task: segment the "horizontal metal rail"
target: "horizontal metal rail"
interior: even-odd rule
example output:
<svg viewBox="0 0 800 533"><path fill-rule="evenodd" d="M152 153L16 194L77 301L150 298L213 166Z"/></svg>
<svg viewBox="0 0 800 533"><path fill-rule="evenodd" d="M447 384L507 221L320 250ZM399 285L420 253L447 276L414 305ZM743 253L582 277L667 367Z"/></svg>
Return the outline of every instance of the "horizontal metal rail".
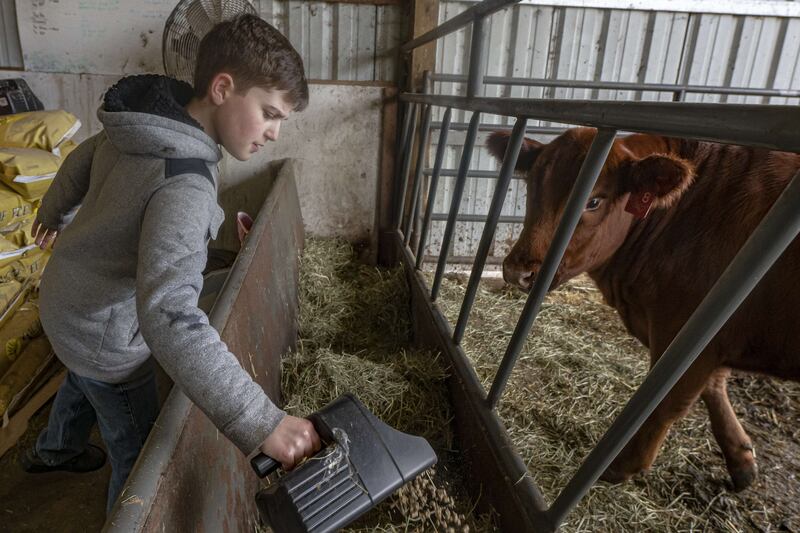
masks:
<svg viewBox="0 0 800 533"><path fill-rule="evenodd" d="M612 90L654 92L676 92L706 94L756 96L775 97L800 97L800 90L738 87L723 87L669 84L580 80L529 78L490 76L482 76L484 85L519 86L558 88ZM432 74L430 79L434 82L467 83L467 76L456 74Z"/></svg>
<svg viewBox="0 0 800 533"><path fill-rule="evenodd" d="M487 221L487 215L481 214L458 214L455 219L457 222L478 223L482 223ZM524 216L500 216L498 219L498 223L510 224L524 222ZM432 221L445 221L449 218L447 213L434 213L430 216Z"/></svg>
<svg viewBox="0 0 800 533"><path fill-rule="evenodd" d="M484 18L489 15L504 8L517 3L520 0L484 0L484 1L468 9L430 31L401 46L400 50L405 53L411 52L415 48L419 47L458 30L473 23L475 20Z"/></svg>
<svg viewBox="0 0 800 533"><path fill-rule="evenodd" d="M566 127L551 126L526 126L526 134L537 134L558 136L566 130ZM514 127L510 125L500 124L483 123L478 125L478 132L509 131ZM450 131L466 131L469 123L457 122L450 125ZM441 123L432 121L431 128L437 130L441 128Z"/></svg>
<svg viewBox="0 0 800 533"><path fill-rule="evenodd" d="M631 131L725 143L748 145L800 153L800 106L667 102L580 101L574 100L536 100L512 98L475 98L423 95L405 93L400 96L403 101L469 110L475 112L549 120L599 128Z"/></svg>

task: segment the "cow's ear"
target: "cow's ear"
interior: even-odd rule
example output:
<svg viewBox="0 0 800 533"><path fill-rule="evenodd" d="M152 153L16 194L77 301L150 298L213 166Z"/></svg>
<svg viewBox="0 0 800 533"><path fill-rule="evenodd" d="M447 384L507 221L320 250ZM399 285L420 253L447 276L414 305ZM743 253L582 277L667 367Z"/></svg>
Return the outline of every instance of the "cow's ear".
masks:
<svg viewBox="0 0 800 533"><path fill-rule="evenodd" d="M619 170L619 177L620 195L630 192L632 197L641 198L651 198L652 207L665 208L674 204L692 183L694 179L694 168L691 163L683 159L664 154L655 154L639 159L628 159L621 164Z"/></svg>
<svg viewBox="0 0 800 533"><path fill-rule="evenodd" d="M515 170L519 172L528 172L533 166L536 159L540 152L543 145L535 140L525 138L521 147L520 153L515 166ZM502 162L510 139L510 133L505 131L495 131L489 137L486 143L489 151L498 161Z"/></svg>

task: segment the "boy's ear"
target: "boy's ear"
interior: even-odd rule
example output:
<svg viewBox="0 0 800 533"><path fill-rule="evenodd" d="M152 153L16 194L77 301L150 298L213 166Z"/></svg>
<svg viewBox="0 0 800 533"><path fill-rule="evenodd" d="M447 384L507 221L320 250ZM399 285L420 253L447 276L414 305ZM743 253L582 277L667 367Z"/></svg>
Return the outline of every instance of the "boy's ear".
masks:
<svg viewBox="0 0 800 533"><path fill-rule="evenodd" d="M618 171L619 195L631 193L631 199L629 203L640 201L643 197L648 207L665 208L674 204L692 183L694 179L694 167L689 161L666 154L655 154L639 159L628 159L621 164Z"/></svg>
<svg viewBox="0 0 800 533"><path fill-rule="evenodd" d="M212 101L216 105L221 105L234 91L234 81L231 75L224 72L220 72L213 77L209 86L209 95Z"/></svg>

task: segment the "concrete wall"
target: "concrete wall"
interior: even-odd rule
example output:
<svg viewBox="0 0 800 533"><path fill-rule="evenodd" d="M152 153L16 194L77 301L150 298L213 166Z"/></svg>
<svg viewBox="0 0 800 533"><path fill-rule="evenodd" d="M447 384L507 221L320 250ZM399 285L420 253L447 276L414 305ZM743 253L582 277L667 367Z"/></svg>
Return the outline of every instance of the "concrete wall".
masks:
<svg viewBox="0 0 800 533"><path fill-rule="evenodd" d="M341 236L355 242L369 240L374 231L376 197L381 141L381 87L370 86L311 84L310 89L310 103L306 111L291 116L282 127L278 143L272 143L250 161L242 163L226 155L220 166L222 179L221 192L227 191L226 210L229 215L239 209L255 211L249 204L244 183L258 176L263 176L270 161L290 157L298 160L300 169L297 181L306 233L319 236ZM75 139L82 140L101 129L96 113L105 90L116 82L121 76L84 74L67 74L13 71L4 71L5 77L23 77L48 109L66 109L77 116L84 124ZM233 235L228 235L225 247L231 247Z"/></svg>

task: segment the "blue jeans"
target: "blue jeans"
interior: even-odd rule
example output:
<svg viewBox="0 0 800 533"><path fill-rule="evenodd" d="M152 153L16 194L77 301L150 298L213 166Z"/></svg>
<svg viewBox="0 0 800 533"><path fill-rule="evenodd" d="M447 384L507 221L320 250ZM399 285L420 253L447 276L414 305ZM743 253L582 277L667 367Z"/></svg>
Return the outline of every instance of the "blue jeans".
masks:
<svg viewBox="0 0 800 533"><path fill-rule="evenodd" d="M110 512L160 411L154 370L151 366L147 374L130 382L113 384L82 377L70 371L58 391L50 413L47 427L40 434L36 443L37 454L46 464L55 465L67 461L80 454L86 449L92 427L96 421L107 449L112 469L108 491L106 511Z"/></svg>

